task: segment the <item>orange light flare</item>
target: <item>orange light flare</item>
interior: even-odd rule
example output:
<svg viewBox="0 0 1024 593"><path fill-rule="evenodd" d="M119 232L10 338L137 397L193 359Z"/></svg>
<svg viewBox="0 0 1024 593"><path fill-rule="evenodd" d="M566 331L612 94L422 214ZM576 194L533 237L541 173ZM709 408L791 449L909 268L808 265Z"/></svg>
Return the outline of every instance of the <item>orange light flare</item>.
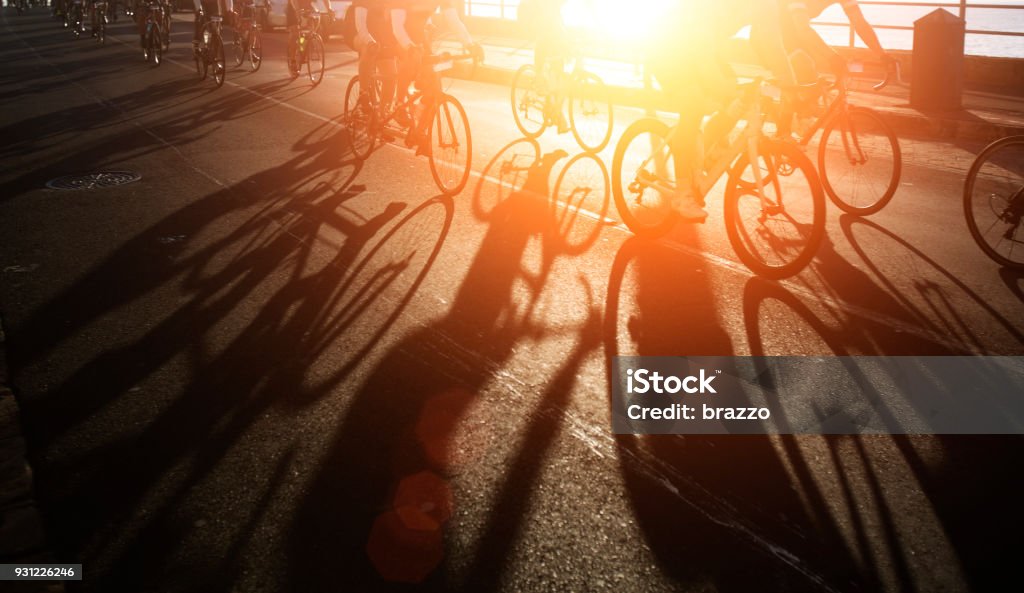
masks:
<svg viewBox="0 0 1024 593"><path fill-rule="evenodd" d="M643 85L642 72L633 62L622 62L614 56L627 55L639 60L651 50L659 28L665 25L666 16L675 0L633 0L625 4L620 0L568 0L562 10L562 16L571 44L582 43L582 51L588 70L597 74L608 84L630 87L639 87ZM600 48L600 55L589 55L588 46Z"/></svg>
<svg viewBox="0 0 1024 593"><path fill-rule="evenodd" d="M563 9L562 13L566 26L571 29L579 29L619 43L641 45L648 41L674 0L635 0L625 3L621 0L569 0Z"/></svg>

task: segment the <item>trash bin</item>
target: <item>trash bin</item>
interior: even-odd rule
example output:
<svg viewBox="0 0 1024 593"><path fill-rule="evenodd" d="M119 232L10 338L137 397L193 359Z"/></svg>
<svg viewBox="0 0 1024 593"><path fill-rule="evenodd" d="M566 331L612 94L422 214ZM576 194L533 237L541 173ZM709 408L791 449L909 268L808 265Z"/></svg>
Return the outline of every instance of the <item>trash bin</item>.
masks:
<svg viewBox="0 0 1024 593"><path fill-rule="evenodd" d="M919 109L954 110L961 108L964 73L964 55L965 21L943 9L938 9L914 22L914 29L910 99L911 105Z"/></svg>

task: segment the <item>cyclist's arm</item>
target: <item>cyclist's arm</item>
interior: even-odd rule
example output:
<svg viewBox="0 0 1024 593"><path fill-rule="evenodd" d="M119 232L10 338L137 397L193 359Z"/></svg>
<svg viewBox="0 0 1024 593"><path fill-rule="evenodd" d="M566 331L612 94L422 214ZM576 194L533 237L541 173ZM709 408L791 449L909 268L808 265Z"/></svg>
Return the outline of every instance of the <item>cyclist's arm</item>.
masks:
<svg viewBox="0 0 1024 593"><path fill-rule="evenodd" d="M407 50L415 44L409 36L405 26L407 14L405 8L396 8L391 10L392 30L398 44L403 50Z"/></svg>
<svg viewBox="0 0 1024 593"><path fill-rule="evenodd" d="M872 26L866 19L856 1L849 0L843 3L843 8L851 25L856 33L873 52L879 57L884 59L887 55L885 49L881 46L876 33Z"/></svg>
<svg viewBox="0 0 1024 593"><path fill-rule="evenodd" d="M811 52L817 59L822 60L835 70L845 70L845 61L836 50L829 46L811 26L811 16L806 4L801 0L791 0L787 2L785 18L790 18L795 39L799 46Z"/></svg>
<svg viewBox="0 0 1024 593"><path fill-rule="evenodd" d="M447 26L456 36L463 46L468 47L473 45L473 40L453 3L444 3L442 7L442 12Z"/></svg>
<svg viewBox="0 0 1024 593"><path fill-rule="evenodd" d="M368 7L362 2L357 1L353 4L356 33L355 43L357 48L362 48L371 43L376 43L376 41L369 31L368 24Z"/></svg>

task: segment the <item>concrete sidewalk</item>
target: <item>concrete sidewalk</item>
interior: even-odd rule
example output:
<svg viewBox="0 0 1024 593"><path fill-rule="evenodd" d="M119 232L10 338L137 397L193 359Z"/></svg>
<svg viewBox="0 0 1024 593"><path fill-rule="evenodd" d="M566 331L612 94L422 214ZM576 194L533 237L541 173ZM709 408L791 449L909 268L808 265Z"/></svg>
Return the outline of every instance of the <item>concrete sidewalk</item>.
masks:
<svg viewBox="0 0 1024 593"><path fill-rule="evenodd" d="M1024 134L1024 96L1014 96L972 91L963 92L963 109L951 111L927 111L911 107L909 79L891 84L878 93L870 88L883 77L879 72L869 72L862 78L854 78L851 83L851 103L877 109L901 136L931 139L991 141L1009 135ZM532 43L506 37L477 36L485 51L485 62L479 65L459 64L451 74L456 77L511 86L514 74L522 65L533 62ZM645 108L659 103L656 93L644 89L642 69L638 65L614 60L586 58L586 68L598 73L611 89L616 105ZM742 75L756 70L739 67L738 72Z"/></svg>

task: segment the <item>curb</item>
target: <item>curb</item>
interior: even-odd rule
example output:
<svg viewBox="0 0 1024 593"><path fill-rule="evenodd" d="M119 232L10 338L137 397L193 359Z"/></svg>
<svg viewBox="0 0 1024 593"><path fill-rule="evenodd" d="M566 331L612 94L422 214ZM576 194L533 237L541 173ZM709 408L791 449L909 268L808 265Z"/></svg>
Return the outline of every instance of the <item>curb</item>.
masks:
<svg viewBox="0 0 1024 593"><path fill-rule="evenodd" d="M34 498L32 470L26 458L26 446L22 433L17 400L9 386L9 376L6 364L5 337L0 319L0 563L52 563L53 559L46 546L43 524ZM62 582L14 581L4 585L4 591L31 593L63 593L64 587Z"/></svg>
<svg viewBox="0 0 1024 593"><path fill-rule="evenodd" d="M900 137L930 140L967 140L989 142L1010 135L1024 135L1024 121L1015 121L988 114L980 115L976 112L964 111L927 113L908 107L892 107L873 105L864 105L878 112ZM511 87L515 71L482 64L475 66L464 64L458 64L448 74L454 78ZM656 103L658 99L643 89L611 86L610 90L614 105L628 107L647 108Z"/></svg>

